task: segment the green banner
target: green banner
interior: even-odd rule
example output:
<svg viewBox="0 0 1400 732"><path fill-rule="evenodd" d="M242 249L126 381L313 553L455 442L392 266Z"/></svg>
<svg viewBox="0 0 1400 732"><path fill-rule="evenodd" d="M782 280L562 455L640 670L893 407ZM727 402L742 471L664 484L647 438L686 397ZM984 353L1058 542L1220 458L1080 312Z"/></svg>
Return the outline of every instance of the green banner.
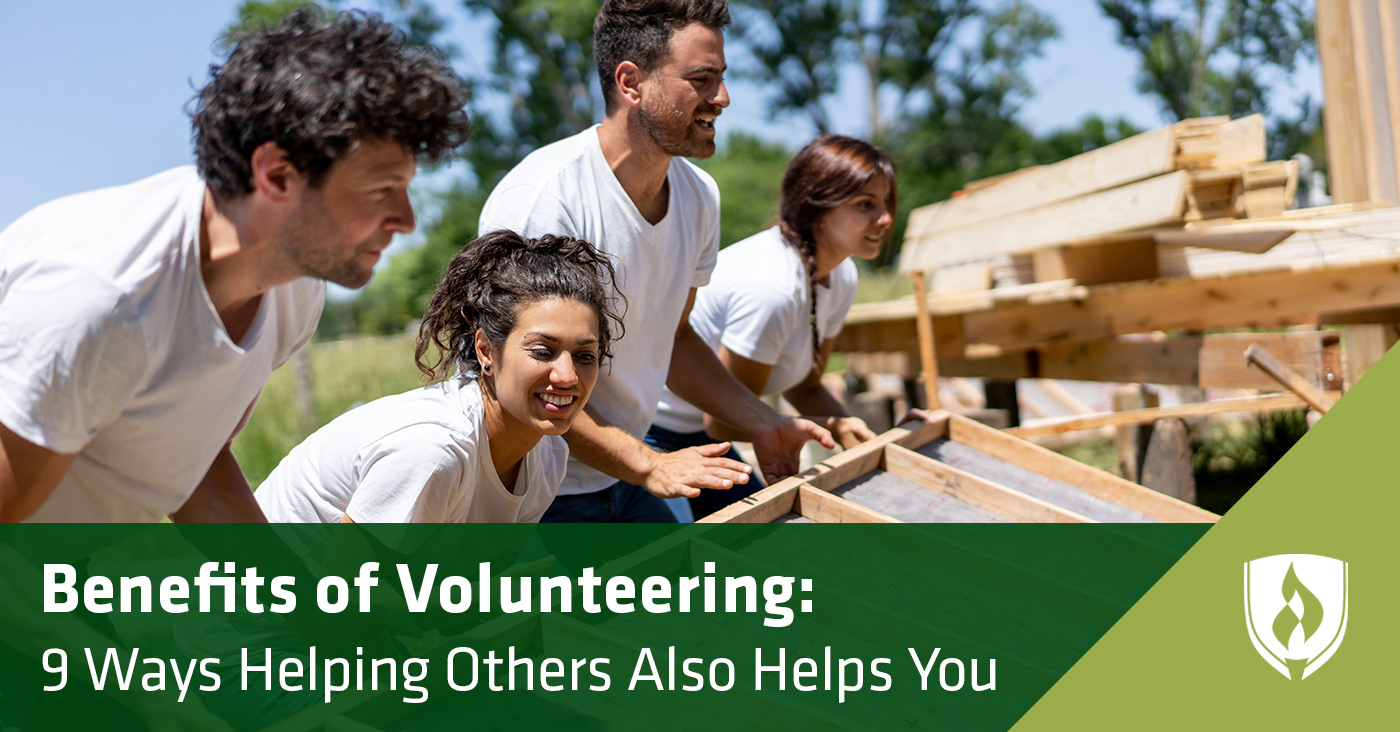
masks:
<svg viewBox="0 0 1400 732"><path fill-rule="evenodd" d="M120 527L26 526L0 528L0 728L414 730L473 724L516 729L917 729L1002 730L1009 728L1201 537L1206 527L1195 525L809 525L613 526L178 526Z"/></svg>

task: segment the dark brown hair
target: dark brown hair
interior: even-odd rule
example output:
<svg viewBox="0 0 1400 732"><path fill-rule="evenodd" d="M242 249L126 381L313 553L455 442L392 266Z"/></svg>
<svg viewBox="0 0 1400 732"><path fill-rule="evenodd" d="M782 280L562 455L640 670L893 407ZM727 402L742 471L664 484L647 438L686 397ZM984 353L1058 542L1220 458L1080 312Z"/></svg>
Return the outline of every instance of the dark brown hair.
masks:
<svg viewBox="0 0 1400 732"><path fill-rule="evenodd" d="M582 239L549 235L530 240L508 230L499 230L468 242L449 264L430 301L420 325L415 352L415 362L427 378L435 380L448 378L454 367L460 375L476 379L480 374L480 363L474 346L476 330L483 331L488 341L499 351L516 323L521 306L551 298L571 299L592 307L598 317L600 362L611 356L610 345L613 339L622 337L623 326L614 304L624 301L616 288L614 270L609 258ZM438 355L431 363L424 358L430 347L435 347Z"/></svg>
<svg viewBox="0 0 1400 732"><path fill-rule="evenodd" d="M405 34L376 15L345 11L328 16L313 6L302 6L271 30L242 37L224 64L210 66L211 80L191 103L197 165L202 178L219 194L233 199L252 192L250 159L255 148L272 141L285 151L293 167L307 175L313 186L319 185L325 174L363 138L380 137L394 140L423 163L441 162L466 140L471 128L465 110L467 84L429 49L406 47Z"/></svg>
<svg viewBox="0 0 1400 732"><path fill-rule="evenodd" d="M848 201L878 175L882 175L890 182L886 205L890 216L894 218L897 204L896 172L893 160L878 147L854 138L826 133L809 142L789 164L781 185L780 226L784 239L797 250L807 270L813 342L814 368L820 368L820 338L817 321L816 241L814 232L825 214Z"/></svg>
<svg viewBox="0 0 1400 732"><path fill-rule="evenodd" d="M672 34L694 22L720 31L729 26L732 21L726 0L605 0L594 22L593 50L606 111L611 112L616 104L614 98L616 69L623 61L631 61L644 71L651 72L669 57L669 44Z"/></svg>

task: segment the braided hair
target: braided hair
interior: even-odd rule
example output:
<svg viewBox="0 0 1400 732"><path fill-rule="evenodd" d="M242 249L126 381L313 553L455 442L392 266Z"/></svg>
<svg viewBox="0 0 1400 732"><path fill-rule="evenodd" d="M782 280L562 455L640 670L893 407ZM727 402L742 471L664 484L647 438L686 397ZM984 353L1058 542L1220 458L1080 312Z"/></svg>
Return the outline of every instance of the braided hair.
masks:
<svg viewBox="0 0 1400 732"><path fill-rule="evenodd" d="M810 324L813 341L813 369L824 369L824 364L820 363L821 341L817 319L817 289L816 230L827 213L853 198L877 175L883 175L889 182L887 206L892 218L895 214L896 198L895 165L889 156L873 145L854 138L833 134L823 134L807 144L789 164L781 185L780 229L785 242L794 248L801 258L807 273L810 308Z"/></svg>
<svg viewBox="0 0 1400 732"><path fill-rule="evenodd" d="M548 235L530 240L508 230L492 232L468 242L449 264L430 301L419 328L414 358L420 371L431 381L449 378L454 367L462 377L478 378L482 370L474 345L476 331L481 330L494 348L500 349L515 326L520 307L549 298L571 299L592 307L598 317L598 353L600 362L611 356L610 343L623 335L623 323L615 311L616 302L626 303L616 288L615 273L610 259L586 241L569 237ZM425 357L430 347L436 348L436 357L431 361Z"/></svg>

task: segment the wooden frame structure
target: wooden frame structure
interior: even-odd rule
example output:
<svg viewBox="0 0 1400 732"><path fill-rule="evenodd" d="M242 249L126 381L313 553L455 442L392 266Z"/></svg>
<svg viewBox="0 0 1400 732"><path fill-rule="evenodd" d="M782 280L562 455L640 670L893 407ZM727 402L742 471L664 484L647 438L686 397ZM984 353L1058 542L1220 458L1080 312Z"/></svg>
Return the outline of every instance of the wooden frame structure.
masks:
<svg viewBox="0 0 1400 732"><path fill-rule="evenodd" d="M706 522L759 523L797 521L863 523L910 521L951 522L1214 522L1217 515L1117 477L963 417L940 410L924 422L898 427L804 472L769 487L702 520Z"/></svg>

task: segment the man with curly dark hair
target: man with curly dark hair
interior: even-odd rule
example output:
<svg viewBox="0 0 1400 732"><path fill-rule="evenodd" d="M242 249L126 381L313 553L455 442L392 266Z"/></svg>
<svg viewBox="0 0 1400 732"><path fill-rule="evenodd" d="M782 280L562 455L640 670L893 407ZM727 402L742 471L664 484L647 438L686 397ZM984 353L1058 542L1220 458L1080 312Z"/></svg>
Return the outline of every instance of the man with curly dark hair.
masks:
<svg viewBox="0 0 1400 732"><path fill-rule="evenodd" d="M192 104L197 168L179 168L124 186L80 194L39 206L0 234L0 520L81 521L262 520L263 516L229 448L269 375L312 337L324 302L325 279L350 287L363 286L394 234L411 232L416 224L407 189L418 163L444 160L468 136L465 83L431 52L407 47L403 33L374 15L298 10L275 28L243 37Z"/></svg>

